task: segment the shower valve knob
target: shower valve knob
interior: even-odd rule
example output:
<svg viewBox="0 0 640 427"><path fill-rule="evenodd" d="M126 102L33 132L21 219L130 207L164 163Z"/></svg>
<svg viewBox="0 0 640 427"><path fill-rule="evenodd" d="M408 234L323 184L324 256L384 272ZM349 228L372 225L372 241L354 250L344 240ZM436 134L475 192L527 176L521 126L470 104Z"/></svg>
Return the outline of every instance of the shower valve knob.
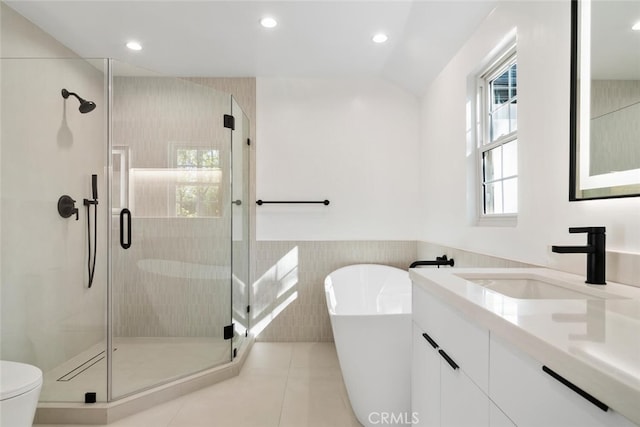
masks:
<svg viewBox="0 0 640 427"><path fill-rule="evenodd" d="M79 214L78 209L75 205L76 201L67 195L64 195L59 198L57 206L59 215L64 218L69 218L75 214L76 218L74 219L79 220Z"/></svg>

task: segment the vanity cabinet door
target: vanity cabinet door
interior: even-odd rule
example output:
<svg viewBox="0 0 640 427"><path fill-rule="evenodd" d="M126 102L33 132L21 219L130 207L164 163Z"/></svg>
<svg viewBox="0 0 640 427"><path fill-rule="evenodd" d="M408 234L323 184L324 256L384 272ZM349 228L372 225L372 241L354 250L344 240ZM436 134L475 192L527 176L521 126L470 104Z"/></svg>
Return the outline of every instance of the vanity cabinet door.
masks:
<svg viewBox="0 0 640 427"><path fill-rule="evenodd" d="M481 389L488 394L489 338L489 331L466 318L464 314L418 286L414 284L412 298L413 319L416 323L433 338L446 353L460 365L465 373Z"/></svg>
<svg viewBox="0 0 640 427"><path fill-rule="evenodd" d="M418 422L413 425L421 427L436 427L441 425L440 420L440 357L436 350L430 345L422 335L422 329L414 323L413 326L413 347L412 370L412 412L415 416Z"/></svg>
<svg viewBox="0 0 640 427"><path fill-rule="evenodd" d="M462 368L453 369L446 360L441 360L441 426L446 427L474 427L489 426L489 398L466 374Z"/></svg>
<svg viewBox="0 0 640 427"><path fill-rule="evenodd" d="M506 414L491 401L489 401L489 423L490 427L516 427L516 425L508 418Z"/></svg>
<svg viewBox="0 0 640 427"><path fill-rule="evenodd" d="M412 412L418 422L413 425L419 426L468 427L480 427L489 426L489 398L465 373L457 364L437 343L414 322L413 329L412 388Z"/></svg>
<svg viewBox="0 0 640 427"><path fill-rule="evenodd" d="M604 411L543 371L540 363L509 345L492 336L490 342L490 397L518 427L560 426L565 427L593 427L597 426L616 427L630 427L636 425L613 410Z"/></svg>

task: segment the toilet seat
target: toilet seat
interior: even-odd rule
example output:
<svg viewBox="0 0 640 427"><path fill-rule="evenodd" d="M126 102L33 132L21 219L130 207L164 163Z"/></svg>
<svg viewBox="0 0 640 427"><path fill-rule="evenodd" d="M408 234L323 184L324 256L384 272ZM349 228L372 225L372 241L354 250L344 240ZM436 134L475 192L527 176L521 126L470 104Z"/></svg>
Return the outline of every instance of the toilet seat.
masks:
<svg viewBox="0 0 640 427"><path fill-rule="evenodd" d="M28 392L38 387L42 384L42 371L38 368L34 366L22 363L9 361L0 361L0 401L10 399Z"/></svg>

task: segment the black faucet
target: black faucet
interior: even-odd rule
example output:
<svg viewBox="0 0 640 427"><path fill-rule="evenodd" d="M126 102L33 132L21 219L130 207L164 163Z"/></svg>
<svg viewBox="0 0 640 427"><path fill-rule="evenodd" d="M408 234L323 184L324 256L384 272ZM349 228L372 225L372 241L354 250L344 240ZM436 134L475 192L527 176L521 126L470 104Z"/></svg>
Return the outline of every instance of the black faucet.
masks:
<svg viewBox="0 0 640 427"><path fill-rule="evenodd" d="M587 246L552 246L552 252L559 253L587 253L587 262L586 283L591 284L605 285L605 267L606 253L605 248L606 240L605 227L570 227L568 233L588 233Z"/></svg>
<svg viewBox="0 0 640 427"><path fill-rule="evenodd" d="M438 267L447 265L453 267L454 265L454 259L448 259L446 254L440 257L436 257L435 261L430 260L420 261L415 261L411 264L409 268L414 268L418 266L436 266Z"/></svg>

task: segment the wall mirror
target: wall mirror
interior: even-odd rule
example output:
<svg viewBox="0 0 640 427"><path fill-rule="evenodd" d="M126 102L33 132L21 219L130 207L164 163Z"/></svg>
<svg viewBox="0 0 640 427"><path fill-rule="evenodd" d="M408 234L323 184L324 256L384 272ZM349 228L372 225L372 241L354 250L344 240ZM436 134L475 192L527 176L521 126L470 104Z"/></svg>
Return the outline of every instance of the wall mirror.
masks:
<svg viewBox="0 0 640 427"><path fill-rule="evenodd" d="M640 196L640 1L617 0L572 0L571 124L570 147L570 201L578 200L636 196Z"/></svg>

